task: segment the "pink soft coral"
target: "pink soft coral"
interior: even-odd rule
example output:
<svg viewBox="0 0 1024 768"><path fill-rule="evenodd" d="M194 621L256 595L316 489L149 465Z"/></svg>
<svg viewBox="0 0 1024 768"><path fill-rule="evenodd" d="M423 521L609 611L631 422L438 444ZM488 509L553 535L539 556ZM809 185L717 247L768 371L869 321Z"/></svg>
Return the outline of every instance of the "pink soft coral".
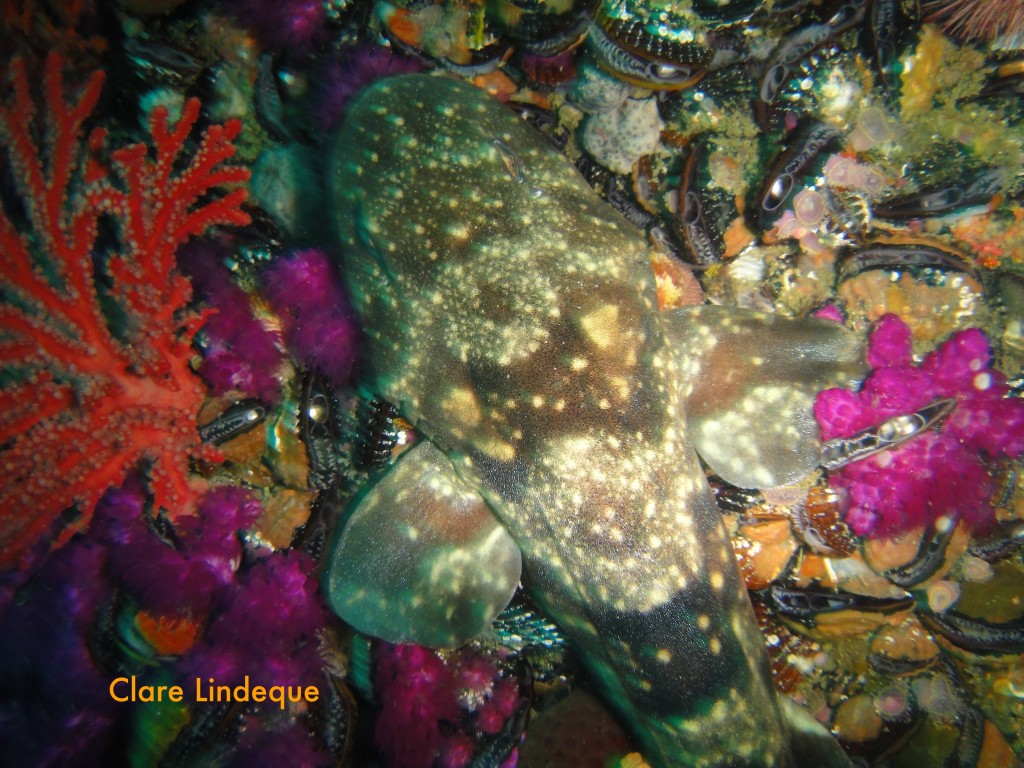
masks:
<svg viewBox="0 0 1024 768"><path fill-rule="evenodd" d="M831 478L832 485L846 491L846 521L857 534L878 537L905 531L945 515L981 526L991 522L993 481L986 469L986 460L1020 456L1024 451L1024 402L1006 397L1008 390L1004 376L990 367L991 354L987 340L981 330L971 329L957 333L927 357L919 368L912 365L910 330L896 315L887 315L880 320L870 338L868 360L874 370L859 394L836 388L820 393L814 409L825 439L846 438L893 417L916 411L940 397L957 400L954 410L937 431L927 432L896 448L840 468Z"/></svg>
<svg viewBox="0 0 1024 768"><path fill-rule="evenodd" d="M520 705L521 696L517 680L504 675L499 666L487 652L469 647L448 659L422 646L379 643L374 686L382 707L375 728L375 740L386 758L386 765L407 768L464 768L471 763L479 747L478 740L485 740L501 732ZM515 766L515 751L503 765Z"/></svg>
<svg viewBox="0 0 1024 768"><path fill-rule="evenodd" d="M344 386L350 379L357 352L357 326L342 284L327 255L317 248L298 251L272 264L264 273L264 293L271 306L280 317L283 325L285 342L296 357L306 364L319 369L334 386Z"/></svg>

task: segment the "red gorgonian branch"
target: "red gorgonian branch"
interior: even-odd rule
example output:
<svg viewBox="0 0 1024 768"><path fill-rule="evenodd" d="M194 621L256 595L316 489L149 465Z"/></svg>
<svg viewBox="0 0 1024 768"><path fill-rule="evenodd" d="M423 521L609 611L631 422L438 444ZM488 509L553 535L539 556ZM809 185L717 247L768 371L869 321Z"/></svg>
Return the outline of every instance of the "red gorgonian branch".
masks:
<svg viewBox="0 0 1024 768"><path fill-rule="evenodd" d="M16 58L7 68L8 96L0 107L0 137L17 199L6 199L0 217L0 458L4 478L0 493L0 567L23 563L28 548L51 530L62 511L77 505L79 520L59 534L58 543L85 524L101 494L141 463L148 471L155 504L173 516L189 508L194 497L187 478L190 458L215 455L199 442L195 421L206 391L189 366L192 339L204 315L189 306L192 286L176 269L175 250L189 239L218 224L248 224L249 216L241 209L249 170L223 163L235 153L233 142L242 125L236 120L204 130L191 157L184 151L201 105L189 99L176 126L169 125L166 110L155 109L148 123L153 145L133 144L104 155L106 133L98 127L83 141L84 125L98 103L104 73L95 72L77 94L65 99L60 56L50 54L45 65L42 103L37 113L24 63ZM111 221L113 233L100 235L102 221Z"/></svg>

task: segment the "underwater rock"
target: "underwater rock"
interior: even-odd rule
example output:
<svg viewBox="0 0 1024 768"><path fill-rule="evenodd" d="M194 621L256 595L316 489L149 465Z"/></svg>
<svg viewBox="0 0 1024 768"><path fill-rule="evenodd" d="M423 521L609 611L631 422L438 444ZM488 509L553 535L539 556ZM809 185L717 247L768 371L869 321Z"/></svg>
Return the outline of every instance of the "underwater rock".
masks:
<svg viewBox="0 0 1024 768"><path fill-rule="evenodd" d="M529 726L527 739L520 751L518 768L605 768L613 758L621 758L633 750L628 735L594 696L582 690L575 690L561 701L534 718Z"/></svg>

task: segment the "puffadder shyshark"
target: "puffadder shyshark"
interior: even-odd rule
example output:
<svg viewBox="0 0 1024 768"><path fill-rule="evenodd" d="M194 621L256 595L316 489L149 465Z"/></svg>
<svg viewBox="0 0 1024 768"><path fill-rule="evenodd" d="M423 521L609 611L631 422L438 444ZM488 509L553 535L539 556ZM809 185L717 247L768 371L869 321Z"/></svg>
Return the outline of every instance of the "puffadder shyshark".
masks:
<svg viewBox="0 0 1024 768"><path fill-rule="evenodd" d="M742 487L771 487L798 480L819 464L820 448L811 406L818 389L851 383L863 372L860 344L840 326L824 320L787 318L711 306L659 311L645 238L595 194L569 161L521 119L480 89L445 76L411 75L379 81L356 98L337 134L329 176L346 277L368 338L368 383L425 436L359 498L333 544L324 582L333 609L357 629L392 641L454 647L484 630L507 603L522 577L534 600L559 623L651 761L658 766L742 766L847 765L848 761L824 729L781 704L772 687L762 640L721 519L696 453L726 481Z"/></svg>

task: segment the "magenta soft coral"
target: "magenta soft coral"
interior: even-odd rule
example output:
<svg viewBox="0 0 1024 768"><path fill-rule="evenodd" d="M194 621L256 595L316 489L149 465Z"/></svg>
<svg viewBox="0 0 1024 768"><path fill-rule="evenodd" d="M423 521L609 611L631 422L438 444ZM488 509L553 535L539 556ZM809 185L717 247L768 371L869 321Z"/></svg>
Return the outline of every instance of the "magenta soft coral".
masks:
<svg viewBox="0 0 1024 768"><path fill-rule="evenodd" d="M213 243L199 241L179 251L178 263L191 280L198 298L210 306L212 310L197 337L203 352L203 360L198 372L210 384L215 395L240 392L258 398L267 403L276 403L280 398L283 376L286 370L285 355L280 333L272 324L261 321L254 312L252 299L233 279L223 263L230 254L229 250Z"/></svg>
<svg viewBox="0 0 1024 768"><path fill-rule="evenodd" d="M188 280L175 270L174 256L178 246L214 225L249 222L242 208L248 171L223 163L234 154L233 141L241 127L237 121L205 130L191 159L182 154L199 114L199 102L188 101L176 126L169 126L166 110L155 110L150 121L153 149L141 143L119 148L103 159L105 132L97 128L84 140L83 127L98 101L104 75L95 72L75 99L65 100L61 58L52 54L46 61L42 90L45 106L40 122L24 62L16 59L7 69L14 96L0 106L0 134L23 208L12 217L0 210L0 274L2 278L0 361L6 383L0 394L0 453L6 476L0 495L0 567L22 563L28 548L48 530L63 510L77 503L80 511L79 526L87 523L100 496L140 461L147 461L155 503L173 515L188 508L194 496L186 475L191 458L216 455L199 443L195 424L206 391L189 367L192 338L203 317L189 308L191 290ZM118 242L100 259L95 258L100 216L108 215L118 225ZM113 286L102 291L96 273L98 260Z"/></svg>
<svg viewBox="0 0 1024 768"><path fill-rule="evenodd" d="M419 62L396 53L390 48L379 46L359 46L350 49L340 58L330 58L322 68L318 78L317 105L314 112L324 133L329 134L342 120L352 99L360 90L385 77L421 71L424 66Z"/></svg>
<svg viewBox="0 0 1024 768"><path fill-rule="evenodd" d="M307 365L317 368L335 386L347 385L356 358L357 344L357 328L351 308L337 273L326 254L318 249L304 249L274 263L263 273L264 293L273 310L281 317L286 344L295 356Z"/></svg>
<svg viewBox="0 0 1024 768"><path fill-rule="evenodd" d="M299 56L311 54L329 35L326 5L322 0L225 0L226 8L244 24L254 31L263 43L272 48Z"/></svg>
<svg viewBox="0 0 1024 768"><path fill-rule="evenodd" d="M858 394L837 388L820 393L814 410L825 440L849 437L893 417L911 413L940 398L956 399L955 408L937 430L927 431L904 444L842 467L831 476L831 484L846 493L846 520L854 531L863 536L880 537L902 532L946 516L982 527L992 522L993 511L990 500L995 485L987 469L989 462L1024 454L1024 402L1009 397L1005 376L991 368L991 352L985 335L978 328L957 332L917 367L912 364L910 329L896 315L887 315L880 320L870 338L868 360L874 370Z"/></svg>
<svg viewBox="0 0 1024 768"><path fill-rule="evenodd" d="M123 488L109 491L98 508L93 526L96 536L110 545L109 564L120 585L143 609L158 614L188 618L199 623L204 622L218 591L233 583L242 558L242 548L238 532L249 527L261 511L259 503L245 489L225 487L213 489L204 495L197 505L196 514L179 517L175 524L176 547L155 535L142 512L144 501L143 489L136 483L129 483Z"/></svg>
<svg viewBox="0 0 1024 768"><path fill-rule="evenodd" d="M6 765L121 765L139 709L112 701L108 692L111 679L129 669L143 681L177 682L191 692L197 678L231 686L249 674L253 684L323 685L318 643L330 620L318 592L314 561L304 553L260 550L244 559L240 531L250 526L261 507L247 490L222 486L203 495L194 514L178 518L171 534L159 535L146 508L146 488L141 476L133 472L122 487L108 491L98 504L93 521L86 531L46 560L16 593L0 594L0 707L0 738ZM214 747L222 764L317 766L334 765L296 709L281 711L275 703L245 706L244 723L191 743L181 764L200 763L199 755ZM154 647L147 651L130 618L139 610L193 618L199 642L185 650L163 655ZM202 722L211 705L191 703L193 722ZM109 609L117 606L117 621L109 625ZM141 650L150 664L137 665ZM232 716L223 725L239 722Z"/></svg>
<svg viewBox="0 0 1024 768"><path fill-rule="evenodd" d="M395 645L379 642L377 646L377 664L374 676L374 688L381 705L375 729L375 739L389 766L397 768L464 768L471 763L478 748L478 739L497 735L520 706L521 696L517 682L504 674L498 664L484 650L468 647L448 658L443 658L435 651L416 645ZM515 766L514 753L503 765Z"/></svg>
<svg viewBox="0 0 1024 768"><path fill-rule="evenodd" d="M240 683L244 675L250 675L254 685L319 685L321 669L317 633L327 626L329 615L318 594L315 564L309 556L297 551L279 551L262 558L238 574L230 589L219 590L216 595L215 612L204 639L179 666L185 677L214 677L218 683Z"/></svg>

